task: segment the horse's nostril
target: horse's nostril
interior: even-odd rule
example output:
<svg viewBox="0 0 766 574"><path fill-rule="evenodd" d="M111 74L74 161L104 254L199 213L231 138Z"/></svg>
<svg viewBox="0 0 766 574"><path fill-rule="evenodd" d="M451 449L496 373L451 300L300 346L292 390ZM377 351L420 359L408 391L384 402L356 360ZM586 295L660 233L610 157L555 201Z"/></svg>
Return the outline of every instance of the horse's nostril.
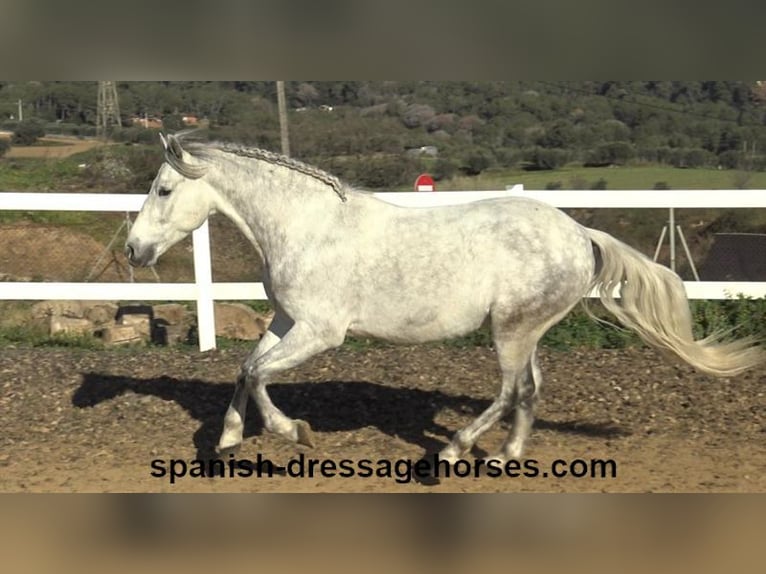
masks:
<svg viewBox="0 0 766 574"><path fill-rule="evenodd" d="M130 245L126 245L125 250L125 254L126 258L130 261L132 261L134 257L134 250L132 246Z"/></svg>

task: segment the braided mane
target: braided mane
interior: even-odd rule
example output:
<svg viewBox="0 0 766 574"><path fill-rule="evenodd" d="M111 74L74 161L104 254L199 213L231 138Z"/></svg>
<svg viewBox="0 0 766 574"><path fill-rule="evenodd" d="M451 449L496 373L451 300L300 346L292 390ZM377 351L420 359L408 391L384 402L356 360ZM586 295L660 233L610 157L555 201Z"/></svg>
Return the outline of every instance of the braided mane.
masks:
<svg viewBox="0 0 766 574"><path fill-rule="evenodd" d="M345 186L339 178L319 168L284 155L259 148L251 148L224 143L222 144L212 144L212 147L236 155L260 160L296 171L314 178L331 187L342 201L346 202Z"/></svg>
<svg viewBox="0 0 766 574"><path fill-rule="evenodd" d="M214 142L206 144L195 142L191 142L185 149L192 155L201 159L207 159L209 149L213 149L239 156L260 160L271 164L280 166L309 176L331 187L344 203L347 199L345 191L346 185L337 177L319 168L284 155L259 148L252 148L234 144L221 142ZM200 170L200 166L193 166L184 161L181 153L166 152L166 158L173 167L188 177L196 178L201 176L204 172ZM181 134L170 137L180 144Z"/></svg>

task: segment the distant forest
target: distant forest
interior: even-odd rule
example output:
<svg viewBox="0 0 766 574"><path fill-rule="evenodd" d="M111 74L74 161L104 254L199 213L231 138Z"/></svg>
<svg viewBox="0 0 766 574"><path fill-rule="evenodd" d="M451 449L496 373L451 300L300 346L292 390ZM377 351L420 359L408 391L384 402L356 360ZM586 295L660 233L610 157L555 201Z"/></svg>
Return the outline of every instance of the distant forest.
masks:
<svg viewBox="0 0 766 574"><path fill-rule="evenodd" d="M571 162L587 166L660 164L682 167L766 170L766 86L754 81L536 81L532 82L356 81L290 81L286 82L292 155L331 170L350 181L371 187L411 180L412 174L426 165L438 179L458 174L474 175L491 168L555 169ZM207 126L206 137L234 141L278 151L280 144L275 82L250 82L117 82L122 127L115 127L109 137L128 143L157 142L156 131L134 125L134 118L153 117L161 119L168 132L184 128L182 116L194 115ZM95 135L97 82L0 82L0 129L17 130L19 100L25 122L39 122L46 132L88 136Z"/></svg>

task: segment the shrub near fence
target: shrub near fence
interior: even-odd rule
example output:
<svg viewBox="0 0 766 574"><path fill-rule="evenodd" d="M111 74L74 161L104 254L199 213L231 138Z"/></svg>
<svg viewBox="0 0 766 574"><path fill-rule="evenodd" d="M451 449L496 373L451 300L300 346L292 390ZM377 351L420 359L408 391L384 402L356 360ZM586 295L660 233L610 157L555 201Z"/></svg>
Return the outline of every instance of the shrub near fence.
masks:
<svg viewBox="0 0 766 574"><path fill-rule="evenodd" d="M560 322L549 330L540 342L543 347L562 351L579 348L604 349L618 349L645 345L634 331L626 330L614 323L615 319L597 302L586 302L589 307L603 322L594 321L581 307L577 307ZM690 305L693 318L693 330L695 338L699 339L720 331L730 333L734 337L753 337L760 340L766 339L766 298L756 299L739 297L735 299L714 301L702 300L691 300ZM492 347L492 338L489 328L484 328L467 336L451 340L447 344L459 347L481 346Z"/></svg>
<svg viewBox="0 0 766 574"><path fill-rule="evenodd" d="M693 301L691 306L694 319L695 337L704 337L718 331L731 332L734 337L753 337L759 339L766 339L766 298L758 299L739 297L734 299L719 301Z"/></svg>
<svg viewBox="0 0 766 574"><path fill-rule="evenodd" d="M717 332L726 332L737 338L750 336L760 339L766 338L766 298L756 299L739 297L731 300L691 300L690 304L693 320L693 331L696 339L703 338ZM597 303L587 302L590 307L605 323L594 321L582 309L577 308L549 331L543 339L542 344L548 348L563 349L582 347L608 349L617 349L644 344L635 333L610 324L615 319Z"/></svg>

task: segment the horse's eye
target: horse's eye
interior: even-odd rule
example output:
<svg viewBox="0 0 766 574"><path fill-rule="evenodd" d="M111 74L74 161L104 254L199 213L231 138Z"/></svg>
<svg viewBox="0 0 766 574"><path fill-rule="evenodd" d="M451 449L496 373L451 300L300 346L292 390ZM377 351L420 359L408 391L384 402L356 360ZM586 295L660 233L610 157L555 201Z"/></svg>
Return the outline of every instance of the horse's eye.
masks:
<svg viewBox="0 0 766 574"><path fill-rule="evenodd" d="M162 187L158 189L158 194L160 197L164 197L169 196L172 190L168 188Z"/></svg>

